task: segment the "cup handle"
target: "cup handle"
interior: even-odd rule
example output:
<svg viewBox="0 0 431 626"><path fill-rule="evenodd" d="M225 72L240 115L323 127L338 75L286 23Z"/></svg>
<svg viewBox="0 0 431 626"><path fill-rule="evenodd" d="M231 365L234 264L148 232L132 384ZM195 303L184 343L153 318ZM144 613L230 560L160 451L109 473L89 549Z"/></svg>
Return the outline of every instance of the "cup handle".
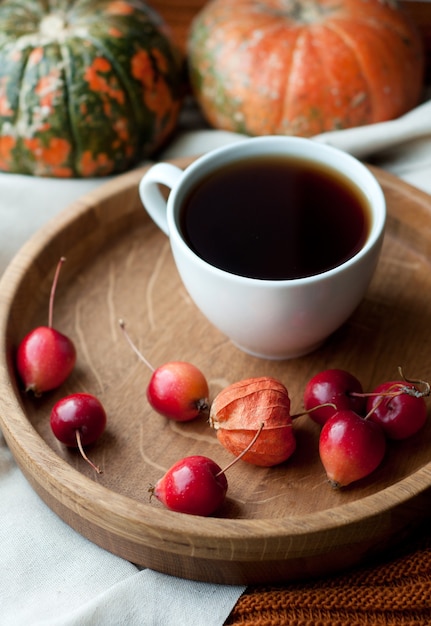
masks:
<svg viewBox="0 0 431 626"><path fill-rule="evenodd" d="M176 185L183 173L181 169L169 163L157 163L150 168L143 176L139 185L139 194L144 207L150 216L157 225L165 234L169 236L169 231L167 219L167 201L163 196L159 187L160 184L165 185L172 190Z"/></svg>

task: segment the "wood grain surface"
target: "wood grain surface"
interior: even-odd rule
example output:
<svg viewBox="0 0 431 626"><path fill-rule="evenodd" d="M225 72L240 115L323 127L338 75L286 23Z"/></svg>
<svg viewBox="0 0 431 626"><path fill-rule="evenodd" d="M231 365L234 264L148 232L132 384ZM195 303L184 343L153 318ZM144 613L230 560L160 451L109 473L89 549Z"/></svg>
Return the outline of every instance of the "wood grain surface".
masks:
<svg viewBox="0 0 431 626"><path fill-rule="evenodd" d="M130 334L154 367L174 358L192 361L203 370L210 382L211 398L227 383L251 376L272 375L283 381L289 390L293 413L302 409L302 394L306 381L321 368L342 366L358 376L366 389L395 376L400 364L410 377L431 378L429 321L431 316L431 197L376 169L388 202L389 220L382 258L366 298L350 320L317 352L297 360L274 362L256 359L239 351L202 317L188 297L177 274L166 238L152 223L140 204L137 188L143 168L119 177L71 205L24 246L7 270L0 284L0 425L13 454L32 485L49 506L71 526L97 544L133 562L170 574L205 581L234 584L306 578L353 565L394 544L430 511L431 461L431 422L412 440L391 444L382 466L372 476L341 492L330 489L318 457L318 426L305 416L294 421L299 449L287 463L267 470L240 462L228 472L229 490L226 503L214 518L197 518L168 511L154 498L149 500L148 488L178 459L189 454L207 454L223 467L231 460L204 419L184 424L171 423L153 412L146 401L146 387L151 373L132 351L119 330L118 319L124 317ZM22 336L37 325L47 323L49 289L57 261L61 255L68 257L61 274L53 324L75 341L78 354L76 371L62 388L37 399L22 392L14 370L14 353ZM76 451L61 446L50 432L49 413L56 399L79 390L98 395L108 413L108 429L87 452L103 469L103 475L96 475ZM190 160L179 160L184 167Z"/></svg>

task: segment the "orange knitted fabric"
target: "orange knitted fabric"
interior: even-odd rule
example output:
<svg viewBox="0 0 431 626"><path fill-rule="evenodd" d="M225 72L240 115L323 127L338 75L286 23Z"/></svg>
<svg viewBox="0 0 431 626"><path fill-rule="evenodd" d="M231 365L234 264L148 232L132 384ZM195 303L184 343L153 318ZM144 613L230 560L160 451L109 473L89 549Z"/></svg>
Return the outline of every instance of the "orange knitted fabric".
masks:
<svg viewBox="0 0 431 626"><path fill-rule="evenodd" d="M305 583L263 587L249 587L238 601L225 624L231 626L431 626L431 535L421 535L419 539L414 540L395 557L366 567L358 568L340 575Z"/></svg>

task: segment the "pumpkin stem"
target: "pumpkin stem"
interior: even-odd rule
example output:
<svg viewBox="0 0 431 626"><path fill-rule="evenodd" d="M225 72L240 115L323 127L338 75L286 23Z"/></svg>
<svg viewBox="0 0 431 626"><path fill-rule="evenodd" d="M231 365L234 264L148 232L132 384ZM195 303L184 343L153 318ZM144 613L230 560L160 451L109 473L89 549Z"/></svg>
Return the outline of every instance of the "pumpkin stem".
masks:
<svg viewBox="0 0 431 626"><path fill-rule="evenodd" d="M66 26L66 17L58 13L53 13L43 17L41 21L39 26L39 30L40 34L46 37L54 38L58 37L59 32L63 31Z"/></svg>

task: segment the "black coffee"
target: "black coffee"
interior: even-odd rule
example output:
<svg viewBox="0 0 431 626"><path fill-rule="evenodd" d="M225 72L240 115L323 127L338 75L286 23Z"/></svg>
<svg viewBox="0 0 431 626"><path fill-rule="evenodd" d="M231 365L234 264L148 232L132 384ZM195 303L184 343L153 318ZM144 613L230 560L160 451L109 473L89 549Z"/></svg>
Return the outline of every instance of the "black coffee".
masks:
<svg viewBox="0 0 431 626"><path fill-rule="evenodd" d="M214 172L200 182L185 199L180 216L180 227L185 239L196 254L212 265L232 273L253 278L278 280L297 278L314 275L335 267L350 258L361 249L368 235L370 218L366 198L349 181L329 168L302 160L283 157L251 157Z"/></svg>

